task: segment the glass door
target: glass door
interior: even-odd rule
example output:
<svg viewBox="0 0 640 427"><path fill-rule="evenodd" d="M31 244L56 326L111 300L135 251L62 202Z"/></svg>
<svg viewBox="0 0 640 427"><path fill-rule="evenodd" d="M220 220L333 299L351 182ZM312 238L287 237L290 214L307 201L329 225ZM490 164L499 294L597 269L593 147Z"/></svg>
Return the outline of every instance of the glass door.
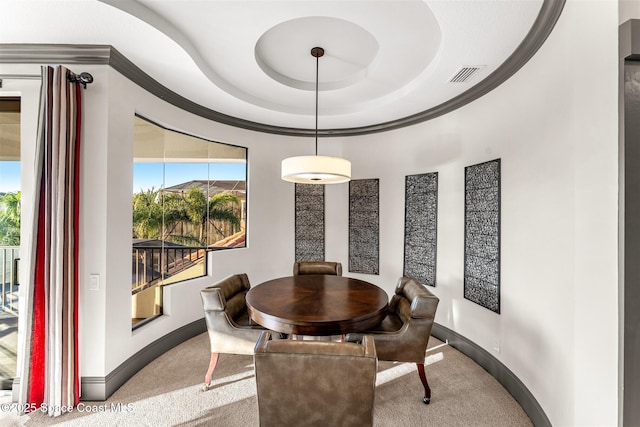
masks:
<svg viewBox="0 0 640 427"><path fill-rule="evenodd" d="M20 223L21 219L20 156L20 97L0 97L0 388L6 390L11 389L16 370L18 314L18 295L20 259Z"/></svg>

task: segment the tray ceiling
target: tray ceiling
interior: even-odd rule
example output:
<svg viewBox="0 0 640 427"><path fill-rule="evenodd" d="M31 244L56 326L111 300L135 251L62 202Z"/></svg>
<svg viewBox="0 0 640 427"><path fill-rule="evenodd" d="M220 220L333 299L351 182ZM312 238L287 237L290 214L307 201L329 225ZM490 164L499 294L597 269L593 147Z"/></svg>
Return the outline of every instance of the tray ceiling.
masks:
<svg viewBox="0 0 640 427"><path fill-rule="evenodd" d="M330 130L324 134L341 134L340 130L378 131L412 124L456 108L482 95L517 71L541 45L555 23L562 7L544 0L402 1L299 1L91 0L4 0L0 17L0 39L4 43L109 44L152 78L168 89L208 110L236 118L250 128L255 124L276 128L308 130L315 126L315 60L309 52L313 46L323 47L326 53L319 62L319 129Z"/></svg>

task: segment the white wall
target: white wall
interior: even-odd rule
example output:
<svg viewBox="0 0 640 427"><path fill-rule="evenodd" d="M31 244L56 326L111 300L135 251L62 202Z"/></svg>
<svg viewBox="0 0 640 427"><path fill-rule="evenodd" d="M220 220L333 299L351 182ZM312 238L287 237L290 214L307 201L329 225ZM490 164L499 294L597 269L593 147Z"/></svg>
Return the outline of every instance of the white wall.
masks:
<svg viewBox="0 0 640 427"><path fill-rule="evenodd" d="M617 421L617 160L617 3L613 1L568 1L554 33L530 62L507 82L484 97L448 115L411 128L361 137L321 139L320 152L347 156L353 163L353 178L380 178L380 276L347 273L348 185L329 186L326 190L327 259L342 261L346 275L366 278L391 293L403 268L404 175L437 171L439 176L437 293L441 300L436 321L477 343L498 358L524 382L543 408L553 425L615 425ZM309 140L260 134L214 123L176 109L146 92L106 66L69 67L75 71L91 71L96 80L85 92L84 142L82 156L81 324L82 328L81 375L104 377L149 343L202 316L199 289L231 273L246 272L254 284L290 273L294 254L293 185L279 180L280 160L285 157L309 152ZM249 148L248 248L211 254L211 276L165 288L165 315L132 333L130 322L130 272L133 113L175 129L209 139L245 146ZM502 158L502 254L501 315L497 315L463 298L464 166L497 158ZM89 274L100 274L100 290L88 291Z"/></svg>
<svg viewBox="0 0 640 427"><path fill-rule="evenodd" d="M436 321L477 343L509 367L537 398L553 425L617 425L617 132L617 8L615 2L591 2L569 1L548 41L524 68L493 92L459 110L410 129L349 139L343 143L344 155L353 161L354 178L380 178L381 198L381 264L379 277L364 276L391 291L402 271L404 196L404 175L439 171L437 287L433 291L441 298ZM498 158L502 159L502 226L501 315L497 315L463 298L464 166ZM348 228L344 187L327 193L329 254L347 260L344 237Z"/></svg>

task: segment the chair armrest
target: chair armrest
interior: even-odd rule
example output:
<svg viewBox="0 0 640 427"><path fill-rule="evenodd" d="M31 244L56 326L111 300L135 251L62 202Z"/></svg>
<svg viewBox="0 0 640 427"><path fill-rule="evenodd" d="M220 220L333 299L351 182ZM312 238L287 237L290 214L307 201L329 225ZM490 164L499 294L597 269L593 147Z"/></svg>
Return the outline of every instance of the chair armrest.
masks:
<svg viewBox="0 0 640 427"><path fill-rule="evenodd" d="M237 327L231 324L225 312L215 311L205 313L205 319L207 326L207 332L209 337L211 352L233 354L253 354L256 343L264 329L248 327Z"/></svg>
<svg viewBox="0 0 640 427"><path fill-rule="evenodd" d="M396 331L375 331L371 330L360 333L348 333L345 337L345 342L364 343L365 339L370 338L370 341L377 343L380 342L395 342L405 333L406 327L404 327Z"/></svg>
<svg viewBox="0 0 640 427"><path fill-rule="evenodd" d="M214 287L210 287L201 290L201 295L203 306L204 312L211 311L223 311L226 305L226 301L224 297L220 288Z"/></svg>

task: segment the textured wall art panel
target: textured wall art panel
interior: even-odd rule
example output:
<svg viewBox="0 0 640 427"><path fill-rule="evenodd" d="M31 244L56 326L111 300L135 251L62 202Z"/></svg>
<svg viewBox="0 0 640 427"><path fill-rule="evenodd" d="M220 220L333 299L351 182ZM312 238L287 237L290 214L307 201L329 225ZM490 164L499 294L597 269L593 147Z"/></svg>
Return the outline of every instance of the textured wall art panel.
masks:
<svg viewBox="0 0 640 427"><path fill-rule="evenodd" d="M349 184L349 272L372 274L379 274L379 179L367 179L365 180L352 180Z"/></svg>
<svg viewBox="0 0 640 427"><path fill-rule="evenodd" d="M406 176L405 183L405 216L404 249L404 275L413 278L429 286L436 286L436 272L437 224L438 174L438 172Z"/></svg>
<svg viewBox="0 0 640 427"><path fill-rule="evenodd" d="M465 229L464 282L464 297L496 313L500 313L500 228L501 166L500 159L471 166L465 167Z"/></svg>
<svg viewBox="0 0 640 427"><path fill-rule="evenodd" d="M324 203L324 185L306 184L295 183L295 261L324 261L325 254L324 227L325 201Z"/></svg>

